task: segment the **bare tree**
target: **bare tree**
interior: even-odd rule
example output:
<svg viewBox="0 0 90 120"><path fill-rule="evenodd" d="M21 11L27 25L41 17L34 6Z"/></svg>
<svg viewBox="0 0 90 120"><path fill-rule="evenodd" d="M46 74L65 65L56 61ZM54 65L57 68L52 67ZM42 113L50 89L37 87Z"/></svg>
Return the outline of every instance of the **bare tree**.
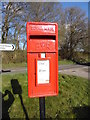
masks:
<svg viewBox="0 0 90 120"><path fill-rule="evenodd" d="M37 3L27 3L25 4L24 13L23 12L25 19L22 19L26 22L29 21L42 22L40 21L45 22L57 22L60 26L60 22L62 18L63 14L62 9L62 5L59 3L48 3L40 2L42 3L39 2ZM24 44L23 49L25 46L26 42L24 42Z"/></svg>
<svg viewBox="0 0 90 120"><path fill-rule="evenodd" d="M83 11L83 10L80 9L75 7L71 7L73 8L69 8L65 10L65 30L66 28L65 35L64 44L62 46L62 50L68 59L73 59L73 54L76 49L77 51L77 48L81 48L83 41L86 41L88 37L87 31L88 31L87 25L88 27L88 21L86 15Z"/></svg>
<svg viewBox="0 0 90 120"><path fill-rule="evenodd" d="M9 31L10 29L13 30L11 29L15 27L14 21L15 22L14 20L17 16L20 17L18 13L20 10L21 12L22 6L18 6L20 5L12 2L8 2L6 3L2 3L2 42L5 42L3 43L7 42L7 38L9 34Z"/></svg>
<svg viewBox="0 0 90 120"><path fill-rule="evenodd" d="M16 44L17 49L19 49L19 46L20 40L23 44L23 49L25 48L26 40L26 22L29 21L34 21L41 22L39 21L54 22L58 22L60 24L62 13L62 7L60 3L45 3L43 2L39 3L41 2L34 3L32 2L28 3L30 2L24 3L25 2L20 3L16 3L8 2L7 3L3 3L2 10L3 14L3 18L2 33L2 42L12 42Z"/></svg>

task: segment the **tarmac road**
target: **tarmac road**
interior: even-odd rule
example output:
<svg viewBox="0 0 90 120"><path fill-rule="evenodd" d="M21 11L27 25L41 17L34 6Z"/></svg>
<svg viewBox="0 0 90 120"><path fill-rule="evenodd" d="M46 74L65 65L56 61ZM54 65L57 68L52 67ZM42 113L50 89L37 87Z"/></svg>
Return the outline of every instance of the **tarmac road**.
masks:
<svg viewBox="0 0 90 120"><path fill-rule="evenodd" d="M88 72L89 66L79 65L60 65L58 68L58 72L65 74L79 76L85 78L87 78L88 80L89 75L88 77ZM19 67L21 68L16 68L6 69L1 72L1 74L14 74L23 73L27 73L27 68L23 67Z"/></svg>
<svg viewBox="0 0 90 120"><path fill-rule="evenodd" d="M89 74L89 66L79 65L73 65L69 66L69 64L66 68L66 66L61 66L61 68L59 68L59 72L63 74L72 75L82 77L88 79L90 79ZM59 67L60 67L60 66L59 65Z"/></svg>

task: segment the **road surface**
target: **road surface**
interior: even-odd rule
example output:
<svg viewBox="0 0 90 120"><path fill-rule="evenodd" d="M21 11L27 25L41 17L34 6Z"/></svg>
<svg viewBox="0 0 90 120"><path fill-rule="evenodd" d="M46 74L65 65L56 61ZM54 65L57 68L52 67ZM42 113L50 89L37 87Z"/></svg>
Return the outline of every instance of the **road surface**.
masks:
<svg viewBox="0 0 90 120"><path fill-rule="evenodd" d="M58 68L58 72L65 74L79 76L85 78L89 79L88 78L88 71L89 67L88 66L80 65L60 65ZM3 70L1 74L12 74L25 73L27 72L27 68L23 67L18 67L20 68L15 68L7 69Z"/></svg>

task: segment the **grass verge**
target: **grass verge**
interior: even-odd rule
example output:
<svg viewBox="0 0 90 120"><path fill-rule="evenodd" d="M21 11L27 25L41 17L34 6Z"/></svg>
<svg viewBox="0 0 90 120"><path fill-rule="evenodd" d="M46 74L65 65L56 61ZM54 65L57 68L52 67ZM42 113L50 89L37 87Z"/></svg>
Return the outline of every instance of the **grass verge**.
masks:
<svg viewBox="0 0 90 120"><path fill-rule="evenodd" d="M88 100L88 91L90 88L88 88L88 80L86 79L74 76L64 75L59 74L59 93L57 97L47 97L45 98L46 106L46 118L53 119L53 118L58 120L61 118L85 118L89 116L87 116ZM7 90L11 93L14 98L14 102L9 105L11 106L7 107L9 104L11 100L11 98L9 101L9 97L7 95L4 97L4 101L8 101L6 105L5 103L5 108L8 108L5 114L9 114L9 117L12 118L24 118L27 116L30 118L39 118L39 99L37 98L28 98L28 84L26 74L16 74L14 75L2 75L2 92L4 95L6 90ZM13 94L12 88L11 85L11 81L12 79L16 79L20 85L20 86L16 87L16 91L22 93L21 96L21 97L17 94ZM20 92L19 88L21 85L21 90Z"/></svg>
<svg viewBox="0 0 90 120"><path fill-rule="evenodd" d="M2 62L2 69L6 69L9 68L7 69L11 68L24 67L28 66L27 65L27 63L23 62L19 63L15 63L3 64ZM61 65L74 64L75 64L75 63L69 60L62 60L58 61L58 64Z"/></svg>
<svg viewBox="0 0 90 120"><path fill-rule="evenodd" d="M61 65L65 65L72 64L76 64L72 61L68 60L63 59L65 60L62 60L58 61L58 64Z"/></svg>
<svg viewBox="0 0 90 120"><path fill-rule="evenodd" d="M11 68L24 67L28 66L27 65L27 63L23 62L19 63L12 63L6 64L2 64L2 69L4 69L9 68L7 69Z"/></svg>

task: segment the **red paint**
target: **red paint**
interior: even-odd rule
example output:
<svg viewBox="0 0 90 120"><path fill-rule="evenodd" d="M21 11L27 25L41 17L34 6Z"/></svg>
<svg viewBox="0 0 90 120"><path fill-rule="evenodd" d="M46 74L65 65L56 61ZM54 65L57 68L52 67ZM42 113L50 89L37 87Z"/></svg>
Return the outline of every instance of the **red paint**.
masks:
<svg viewBox="0 0 90 120"><path fill-rule="evenodd" d="M26 27L27 33L27 59L28 77L28 93L29 97L36 97L51 96L58 95L58 27L57 23L53 23L37 22L27 22L27 29ZM48 83L42 84L38 84L37 79L37 60L49 60L49 72L50 70L49 76L50 82ZM45 58L41 58L41 53L45 53Z"/></svg>

